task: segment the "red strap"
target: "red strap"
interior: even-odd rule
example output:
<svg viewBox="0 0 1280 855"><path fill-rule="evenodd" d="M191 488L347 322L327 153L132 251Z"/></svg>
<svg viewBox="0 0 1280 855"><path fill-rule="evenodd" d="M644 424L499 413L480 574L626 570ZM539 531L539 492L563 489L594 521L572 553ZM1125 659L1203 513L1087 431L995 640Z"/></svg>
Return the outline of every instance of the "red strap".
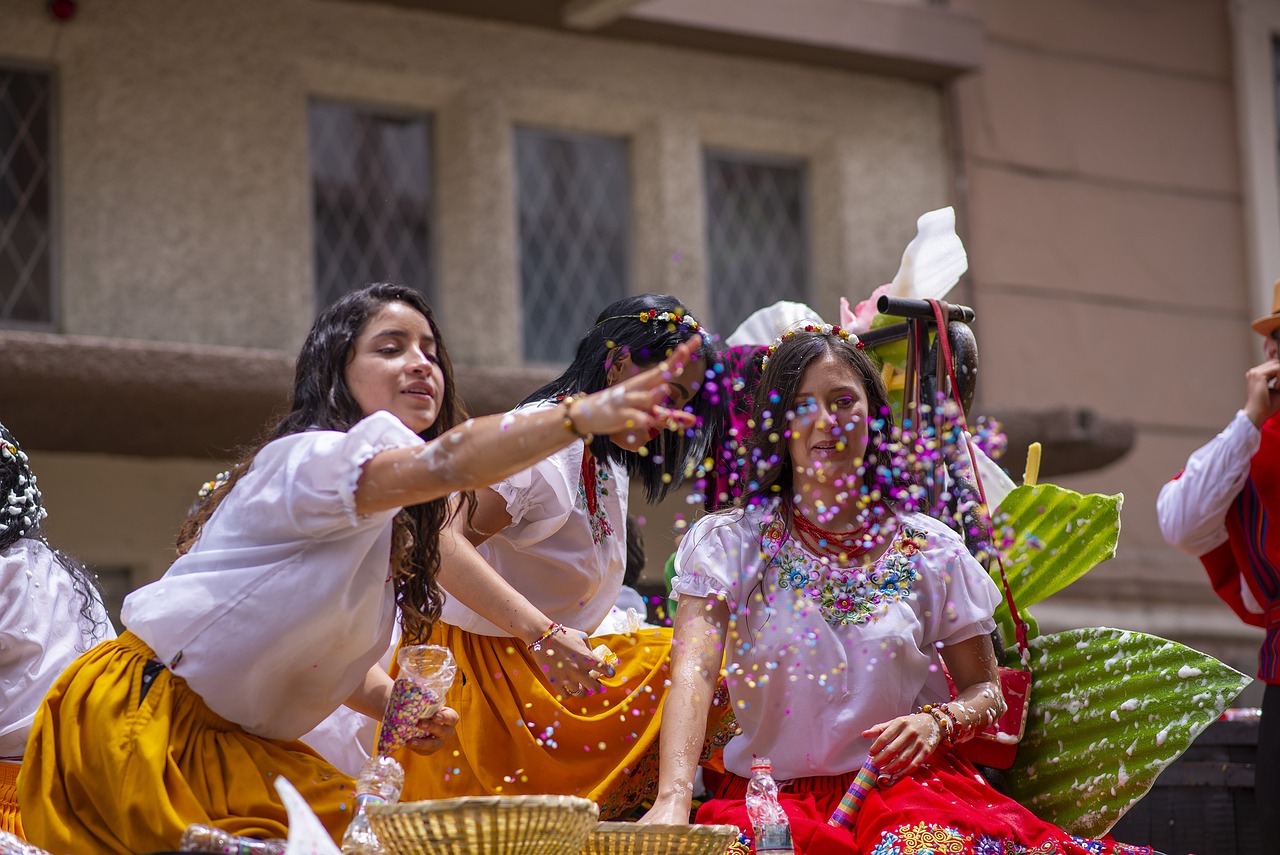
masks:
<svg viewBox="0 0 1280 855"><path fill-rule="evenodd" d="M998 567L1007 602L1014 622L1016 641L1025 659L1028 649L1027 626L1021 617L1013 597L1001 556L994 548L995 537L989 508L968 429L956 379L949 341L946 312L941 301L930 299L926 301L933 307L937 329L937 339L950 384L952 397L957 405L959 423L962 430L974 477L981 501L989 538Z"/></svg>

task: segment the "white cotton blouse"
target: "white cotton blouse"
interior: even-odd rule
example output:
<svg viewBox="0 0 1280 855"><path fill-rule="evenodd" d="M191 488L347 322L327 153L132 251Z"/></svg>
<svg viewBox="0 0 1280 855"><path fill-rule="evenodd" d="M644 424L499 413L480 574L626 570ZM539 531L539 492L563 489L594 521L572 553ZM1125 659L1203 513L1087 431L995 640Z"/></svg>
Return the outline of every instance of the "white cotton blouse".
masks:
<svg viewBox="0 0 1280 855"><path fill-rule="evenodd" d="M84 602L74 588L72 577L55 559L51 549L39 539L21 538L0 554L0 759L19 760L24 753L34 715L48 690L70 663L98 642L116 636L101 602L94 598L87 618L81 612Z"/></svg>
<svg viewBox="0 0 1280 855"><path fill-rule="evenodd" d="M584 442L577 442L491 487L504 499L513 523L478 546L479 552L496 571L551 620L590 633L607 616L617 599L625 567L625 533L629 480L624 468L611 464L600 465L597 483L597 512L594 518L588 510L583 475ZM446 603L441 620L471 633L504 637L507 633L451 597ZM553 403L529 405L529 410L553 407Z"/></svg>
<svg viewBox="0 0 1280 855"><path fill-rule="evenodd" d="M145 642L175 675L181 676L214 712L259 736L284 740L299 738L339 707L388 648L396 611L389 567L394 509L363 515L355 513L355 491L362 465L384 450L425 445L423 440L392 415L378 411L345 432L315 430L285 437L267 444L206 523L196 543L159 580L132 593L123 604L122 623Z"/></svg>
<svg viewBox="0 0 1280 855"><path fill-rule="evenodd" d="M717 598L726 602L731 615L725 654L725 676L735 714L744 732L725 746L725 768L746 778L754 755L769 757L777 779L843 774L861 768L872 741L861 735L866 728L911 712L923 700L946 701L938 649L994 630L993 612L999 600L999 590L954 532L932 518L917 514L902 514L890 548L871 568L830 569L790 537L778 544L780 529L762 507L702 517L681 541L676 558L675 595Z"/></svg>

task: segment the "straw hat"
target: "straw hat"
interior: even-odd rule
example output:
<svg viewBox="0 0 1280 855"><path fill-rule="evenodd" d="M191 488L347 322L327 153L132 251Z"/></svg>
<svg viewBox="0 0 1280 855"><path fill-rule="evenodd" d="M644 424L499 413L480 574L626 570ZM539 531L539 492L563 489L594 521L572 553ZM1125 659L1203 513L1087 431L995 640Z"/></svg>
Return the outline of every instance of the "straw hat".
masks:
<svg viewBox="0 0 1280 855"><path fill-rule="evenodd" d="M1251 325L1252 329L1261 335L1269 337L1280 325L1280 280L1277 280L1274 287L1272 310L1270 314L1253 321Z"/></svg>

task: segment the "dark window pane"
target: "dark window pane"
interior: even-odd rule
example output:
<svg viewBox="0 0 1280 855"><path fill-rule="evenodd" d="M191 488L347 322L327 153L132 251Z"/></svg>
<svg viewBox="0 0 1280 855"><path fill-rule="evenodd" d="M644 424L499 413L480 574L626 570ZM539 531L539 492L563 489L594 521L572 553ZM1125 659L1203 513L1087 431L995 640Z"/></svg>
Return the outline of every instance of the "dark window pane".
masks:
<svg viewBox="0 0 1280 855"><path fill-rule="evenodd" d="M624 140L522 128L515 130L524 357L533 362L569 362L581 331L589 327L602 308L626 294L630 254L628 148Z"/></svg>
<svg viewBox="0 0 1280 855"><path fill-rule="evenodd" d="M350 291L375 281L392 281L416 288L429 296L432 283L431 242L432 186L431 182L430 121L427 117L381 114L343 104L316 102L310 106L310 141L314 207L315 261L317 306L323 308Z"/></svg>
<svg viewBox="0 0 1280 855"><path fill-rule="evenodd" d="M754 310L781 300L807 302L809 269L804 164L708 152L704 158L707 206L707 235L713 327L729 334Z"/></svg>
<svg viewBox="0 0 1280 855"><path fill-rule="evenodd" d="M0 69L0 322L50 324L53 320L52 295L52 199L50 173L51 77L47 74Z"/></svg>

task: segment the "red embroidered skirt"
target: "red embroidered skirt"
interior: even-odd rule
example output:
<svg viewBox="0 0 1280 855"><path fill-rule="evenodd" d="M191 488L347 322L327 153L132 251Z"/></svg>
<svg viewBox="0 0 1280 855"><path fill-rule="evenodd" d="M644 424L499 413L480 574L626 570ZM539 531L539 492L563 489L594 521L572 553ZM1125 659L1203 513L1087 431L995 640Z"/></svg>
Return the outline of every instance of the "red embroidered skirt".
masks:
<svg viewBox="0 0 1280 855"><path fill-rule="evenodd" d="M856 774L796 779L784 784L780 799L790 821L796 855L849 855L850 851L870 855L916 855L922 853L997 855L1007 852L1049 855L1150 855L1152 850L1108 840L1089 840L1076 837L1040 819L1025 808L994 790L966 760L951 754L941 754L907 778L887 788L871 790L858 813L856 826L851 831L826 824ZM749 831L750 826L745 807L746 779L727 773L716 794L697 811L698 824L730 824Z"/></svg>

